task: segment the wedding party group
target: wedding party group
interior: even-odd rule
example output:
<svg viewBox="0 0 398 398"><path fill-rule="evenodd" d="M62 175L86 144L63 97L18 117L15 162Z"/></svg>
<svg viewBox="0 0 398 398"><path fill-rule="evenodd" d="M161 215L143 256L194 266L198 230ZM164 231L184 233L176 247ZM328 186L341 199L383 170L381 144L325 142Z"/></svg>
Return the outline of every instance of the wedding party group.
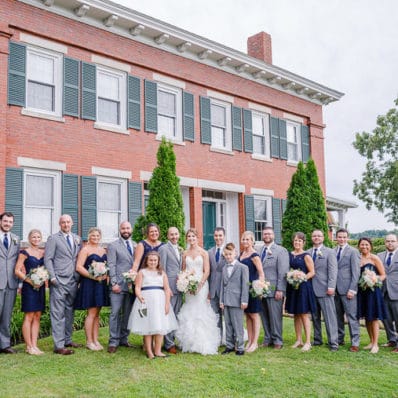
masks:
<svg viewBox="0 0 398 398"><path fill-rule="evenodd" d="M25 313L22 332L28 355L42 355L38 342L41 315L45 309L46 290L49 286L49 303L54 353L69 356L81 345L72 340L75 309L87 310L84 326L87 350L98 351L105 349L99 341L100 315L101 308L110 306L108 353L115 354L120 346L130 347L129 334L142 335L145 354L150 359L169 356L179 351L198 353L203 355L228 354L244 355L258 350L261 324L264 332L262 346L280 350L283 346L283 313L293 315L296 340L292 347L307 352L315 345L322 345L322 318L325 326L328 346L333 353L345 344L345 323L349 323L349 352L359 352L360 336L360 320L364 318L370 342L364 349L374 354L379 351L379 322L383 321L387 337L386 345L398 354L398 244L396 235L390 234L385 237L386 250L376 255L372 253L372 241L365 237L359 239L358 249L348 245L349 232L343 228L336 232L337 246L332 249L325 246L323 231L315 230L311 234L312 247L305 251L306 235L297 231L292 238L293 252L275 243L273 227L265 226L262 232L263 243L256 245L254 233L246 230L242 235L239 249L226 241L224 227L214 229L214 246L208 251L200 247L197 231L191 227L186 233L187 250L179 247L180 231L172 225L167 232L167 242L161 242L159 226L153 223L148 224L144 239L137 243L132 241L132 225L126 220L119 225L119 238L104 248L101 242L101 230L95 226L89 229L87 243L72 231L73 221L70 215L64 214L59 219L59 231L48 238L43 249L41 230L33 228L28 235L28 247L21 249L19 238L11 232L14 221L13 213L5 212L0 215L0 353L12 354L17 352L11 347L10 322L18 289L21 285L21 310Z"/></svg>

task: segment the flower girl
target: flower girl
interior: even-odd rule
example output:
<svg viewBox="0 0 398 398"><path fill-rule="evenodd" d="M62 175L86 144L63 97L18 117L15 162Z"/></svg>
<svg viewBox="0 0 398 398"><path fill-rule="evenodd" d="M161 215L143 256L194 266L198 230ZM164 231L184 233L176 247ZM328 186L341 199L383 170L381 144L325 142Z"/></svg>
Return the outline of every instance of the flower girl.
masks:
<svg viewBox="0 0 398 398"><path fill-rule="evenodd" d="M144 343L146 354L149 359L167 356L161 352L163 336L172 331L177 329L177 321L170 303L170 298L171 292L169 287L167 275L163 271L160 262L160 258L157 252L151 251L145 258L144 263L135 280L135 290L136 298L130 316L128 327L133 334L144 335Z"/></svg>

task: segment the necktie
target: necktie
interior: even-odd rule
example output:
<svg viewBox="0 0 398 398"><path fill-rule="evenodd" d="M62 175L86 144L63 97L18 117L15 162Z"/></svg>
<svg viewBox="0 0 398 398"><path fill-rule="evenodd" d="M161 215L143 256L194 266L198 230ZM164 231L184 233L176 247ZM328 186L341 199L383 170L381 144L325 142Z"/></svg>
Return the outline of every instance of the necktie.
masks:
<svg viewBox="0 0 398 398"><path fill-rule="evenodd" d="M261 260L263 261L265 259L267 251L267 247L265 245L261 256Z"/></svg>
<svg viewBox="0 0 398 398"><path fill-rule="evenodd" d="M70 239L70 235L67 235L66 238L68 245L70 248L71 250L72 248L72 244Z"/></svg>
<svg viewBox="0 0 398 398"><path fill-rule="evenodd" d="M219 262L220 256L220 248L217 248L215 258L217 263Z"/></svg>
<svg viewBox="0 0 398 398"><path fill-rule="evenodd" d="M341 256L342 248L341 246L338 251L337 257L337 261L339 261Z"/></svg>
<svg viewBox="0 0 398 398"><path fill-rule="evenodd" d="M313 252L312 258L314 262L317 256L317 250L319 249L315 248L314 247Z"/></svg>
<svg viewBox="0 0 398 398"><path fill-rule="evenodd" d="M132 250L128 241L126 241L126 245L127 249L131 256L132 254L133 256Z"/></svg>
<svg viewBox="0 0 398 398"><path fill-rule="evenodd" d="M392 256L393 254L391 251L388 255L387 262L386 260L386 265L389 266L391 265Z"/></svg>
<svg viewBox="0 0 398 398"><path fill-rule="evenodd" d="M9 245L8 234L5 234L4 237L3 242L4 246L6 249L7 251L9 247Z"/></svg>

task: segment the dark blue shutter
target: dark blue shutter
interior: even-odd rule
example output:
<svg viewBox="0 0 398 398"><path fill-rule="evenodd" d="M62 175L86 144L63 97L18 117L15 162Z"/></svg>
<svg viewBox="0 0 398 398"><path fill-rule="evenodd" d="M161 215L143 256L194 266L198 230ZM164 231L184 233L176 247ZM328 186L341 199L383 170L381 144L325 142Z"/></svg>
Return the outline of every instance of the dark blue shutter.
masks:
<svg viewBox="0 0 398 398"><path fill-rule="evenodd" d="M282 221L281 206L281 199L272 198L272 207L273 223L273 227L275 235L275 241L280 244L282 241L282 236L281 232L282 226L281 219Z"/></svg>
<svg viewBox="0 0 398 398"><path fill-rule="evenodd" d="M310 155L310 142L309 131L309 127L305 125L301 125L301 142L302 156L302 160L305 164L309 159Z"/></svg>
<svg viewBox="0 0 398 398"><path fill-rule="evenodd" d="M288 156L287 151L287 132L286 121L281 119L279 119L279 125L280 151L280 158L283 159L287 160Z"/></svg>
<svg viewBox="0 0 398 398"><path fill-rule="evenodd" d="M157 116L157 84L151 81L145 80L145 131L148 132L157 133L158 129Z"/></svg>
<svg viewBox="0 0 398 398"><path fill-rule="evenodd" d="M254 196L252 195L245 195L244 199L245 207L245 226L246 230L254 232L255 230L254 206Z"/></svg>
<svg viewBox="0 0 398 398"><path fill-rule="evenodd" d="M211 106L210 99L206 97L200 97L200 123L201 139L201 143L204 144L210 144L211 146Z"/></svg>
<svg viewBox="0 0 398 398"><path fill-rule="evenodd" d="M279 142L280 144L279 135L279 119L274 117L270 117L270 121L271 141L271 157L275 158L279 158L279 152L280 154L279 147Z"/></svg>
<svg viewBox="0 0 398 398"><path fill-rule="evenodd" d="M13 213L14 219L13 232L17 235L22 239L23 237L23 169L17 168L6 168L5 195L5 211Z"/></svg>
<svg viewBox="0 0 398 398"><path fill-rule="evenodd" d="M287 204L287 200L286 199L282 199L281 201L282 209L282 215L283 215L286 209Z"/></svg>
<svg viewBox="0 0 398 398"><path fill-rule="evenodd" d="M234 106L232 106L232 149L240 151L242 151L242 108Z"/></svg>
<svg viewBox="0 0 398 398"><path fill-rule="evenodd" d="M8 70L8 104L12 105L25 106L26 86L26 46L24 45L13 42L9 42L9 47Z"/></svg>
<svg viewBox="0 0 398 398"><path fill-rule="evenodd" d="M72 232L77 234L79 229L79 216L78 211L79 207L78 200L78 189L79 177L76 175L68 174L64 174L62 180L62 214L69 214L72 218L73 221Z"/></svg>
<svg viewBox="0 0 398 398"><path fill-rule="evenodd" d="M128 128L132 128L138 130L141 128L140 102L141 94L140 79L136 77L129 75L128 78Z"/></svg>
<svg viewBox="0 0 398 398"><path fill-rule="evenodd" d="M82 238L86 240L88 236L88 232L89 228L97 226L97 181L96 177L86 176L81 176L81 200L82 204L81 208L82 214Z"/></svg>
<svg viewBox="0 0 398 398"><path fill-rule="evenodd" d="M195 137L194 136L194 98L193 94L184 91L183 94L183 134L184 140L192 141L193 143Z"/></svg>
<svg viewBox="0 0 398 398"><path fill-rule="evenodd" d="M251 110L243 109L243 114L244 134L244 151L247 152L252 153L253 151L253 147L252 126L252 114Z"/></svg>
<svg viewBox="0 0 398 398"><path fill-rule="evenodd" d="M96 66L90 63L82 62L82 118L90 120L96 120Z"/></svg>
<svg viewBox="0 0 398 398"><path fill-rule="evenodd" d="M138 217L142 215L142 182L128 182L128 217L130 222L133 227Z"/></svg>
<svg viewBox="0 0 398 398"><path fill-rule="evenodd" d="M79 117L79 108L80 86L80 61L70 58L64 56L63 74L64 72L63 81L63 114L72 116Z"/></svg>

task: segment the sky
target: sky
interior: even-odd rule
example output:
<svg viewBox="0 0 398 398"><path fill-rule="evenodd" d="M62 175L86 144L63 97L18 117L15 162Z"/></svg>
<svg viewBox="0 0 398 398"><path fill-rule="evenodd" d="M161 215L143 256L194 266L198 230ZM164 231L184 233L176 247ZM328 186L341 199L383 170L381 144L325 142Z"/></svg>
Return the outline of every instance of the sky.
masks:
<svg viewBox="0 0 398 398"><path fill-rule="evenodd" d="M365 168L365 161L352 146L356 132L372 131L376 124L377 116L385 113L394 106L394 100L398 95L398 0L330 0L326 1L312 0L184 0L112 0L115 2L240 51L247 52L247 38L263 30L272 36L273 64L345 94L343 98L324 107L326 180L327 195L358 203L359 207L348 211L346 218L350 232L361 232L368 229L393 229L394 225L386 222L384 215L374 210L368 211L360 200L352 194L353 179L359 179Z"/></svg>

